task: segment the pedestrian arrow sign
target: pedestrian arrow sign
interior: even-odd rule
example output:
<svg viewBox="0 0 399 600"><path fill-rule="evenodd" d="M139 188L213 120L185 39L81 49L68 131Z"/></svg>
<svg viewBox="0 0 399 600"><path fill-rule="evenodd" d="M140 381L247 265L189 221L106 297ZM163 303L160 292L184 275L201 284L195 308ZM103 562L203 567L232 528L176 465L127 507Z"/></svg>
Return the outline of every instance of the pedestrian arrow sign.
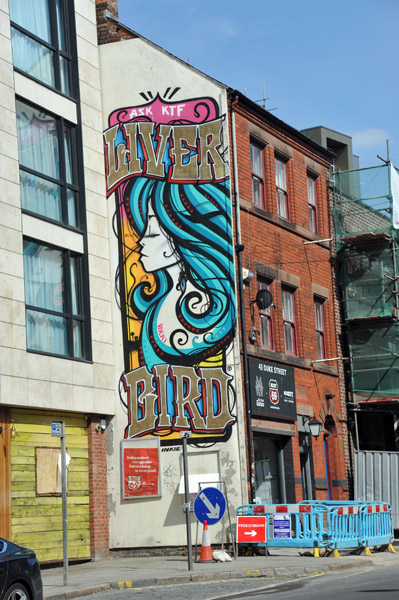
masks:
<svg viewBox="0 0 399 600"><path fill-rule="evenodd" d="M266 543L266 516L262 515L244 515L246 516L237 515L237 543Z"/></svg>
<svg viewBox="0 0 399 600"><path fill-rule="evenodd" d="M198 521L202 523L206 520L208 525L212 525L218 522L224 515L226 508L226 499L222 492L216 488L208 487L200 491L196 497L194 503L194 512Z"/></svg>

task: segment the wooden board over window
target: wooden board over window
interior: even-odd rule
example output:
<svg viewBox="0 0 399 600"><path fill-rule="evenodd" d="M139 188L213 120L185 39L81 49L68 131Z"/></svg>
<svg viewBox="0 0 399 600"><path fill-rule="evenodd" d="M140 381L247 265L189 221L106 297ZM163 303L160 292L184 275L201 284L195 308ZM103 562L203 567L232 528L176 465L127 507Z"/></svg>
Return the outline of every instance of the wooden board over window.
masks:
<svg viewBox="0 0 399 600"><path fill-rule="evenodd" d="M60 448L39 447L35 447L36 465L36 496L46 496L61 495L58 485L58 464L60 453Z"/></svg>

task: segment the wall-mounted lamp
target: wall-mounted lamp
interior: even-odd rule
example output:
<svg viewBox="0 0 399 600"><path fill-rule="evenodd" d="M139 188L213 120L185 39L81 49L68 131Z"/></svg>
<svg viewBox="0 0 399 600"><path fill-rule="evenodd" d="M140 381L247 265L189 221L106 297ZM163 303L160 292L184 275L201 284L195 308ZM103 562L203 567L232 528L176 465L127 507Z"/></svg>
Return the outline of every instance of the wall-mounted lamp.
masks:
<svg viewBox="0 0 399 600"><path fill-rule="evenodd" d="M254 272L251 270L243 268L242 271L242 278L244 283L249 283L254 277Z"/></svg>
<svg viewBox="0 0 399 600"><path fill-rule="evenodd" d="M311 435L316 438L320 436L322 426L321 422L317 420L315 416L311 419L307 416L303 416L302 419L303 419L303 423L305 426L308 422Z"/></svg>
<svg viewBox="0 0 399 600"><path fill-rule="evenodd" d="M106 419L101 419L100 423L97 423L95 426L95 431L98 432L104 433L106 429Z"/></svg>
<svg viewBox="0 0 399 600"><path fill-rule="evenodd" d="M256 328L257 327L253 327L250 331L249 330L248 337L250 344L255 344L257 339Z"/></svg>
<svg viewBox="0 0 399 600"><path fill-rule="evenodd" d="M11 437L14 437L16 433L16 429L15 429L14 425L11 425L10 430ZM5 428L2 426L0 426L0 435L4 432Z"/></svg>
<svg viewBox="0 0 399 600"><path fill-rule="evenodd" d="M328 400L330 400L336 397L336 394L335 394L331 392L325 392L325 398Z"/></svg>

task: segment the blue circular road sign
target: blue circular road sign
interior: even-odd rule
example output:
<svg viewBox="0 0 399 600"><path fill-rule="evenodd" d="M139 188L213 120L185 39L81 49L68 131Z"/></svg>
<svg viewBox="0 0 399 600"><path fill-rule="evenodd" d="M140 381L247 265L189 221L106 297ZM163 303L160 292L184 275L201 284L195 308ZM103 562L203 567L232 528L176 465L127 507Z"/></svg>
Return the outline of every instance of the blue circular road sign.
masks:
<svg viewBox="0 0 399 600"><path fill-rule="evenodd" d="M218 522L224 515L226 508L226 500L224 494L218 489L211 486L200 491L196 497L194 503L194 512L198 521L202 523L206 520L208 525L212 525Z"/></svg>

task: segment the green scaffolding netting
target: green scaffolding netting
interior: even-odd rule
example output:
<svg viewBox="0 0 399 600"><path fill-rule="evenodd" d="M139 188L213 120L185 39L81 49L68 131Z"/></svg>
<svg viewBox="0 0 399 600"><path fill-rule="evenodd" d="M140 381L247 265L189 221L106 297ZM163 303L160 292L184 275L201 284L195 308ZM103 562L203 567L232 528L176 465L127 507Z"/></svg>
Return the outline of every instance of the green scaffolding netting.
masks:
<svg viewBox="0 0 399 600"><path fill-rule="evenodd" d="M353 246L346 246L341 253L342 265L340 282L343 291L345 312L346 319L377 317L392 317L395 313L395 285L394 281L395 275L394 254L396 245L392 246L390 241L376 242L364 243Z"/></svg>
<svg viewBox="0 0 399 600"><path fill-rule="evenodd" d="M351 171L338 172L333 175L334 185L334 217L337 236L339 240L366 232L377 233L381 231L391 235L392 227L392 205L390 175L391 164Z"/></svg>
<svg viewBox="0 0 399 600"><path fill-rule="evenodd" d="M364 323L360 326L353 324L349 324L348 335L352 366L352 388L354 392L365 392L388 396L399 395L399 324L395 321L378 322L374 321L368 324Z"/></svg>

